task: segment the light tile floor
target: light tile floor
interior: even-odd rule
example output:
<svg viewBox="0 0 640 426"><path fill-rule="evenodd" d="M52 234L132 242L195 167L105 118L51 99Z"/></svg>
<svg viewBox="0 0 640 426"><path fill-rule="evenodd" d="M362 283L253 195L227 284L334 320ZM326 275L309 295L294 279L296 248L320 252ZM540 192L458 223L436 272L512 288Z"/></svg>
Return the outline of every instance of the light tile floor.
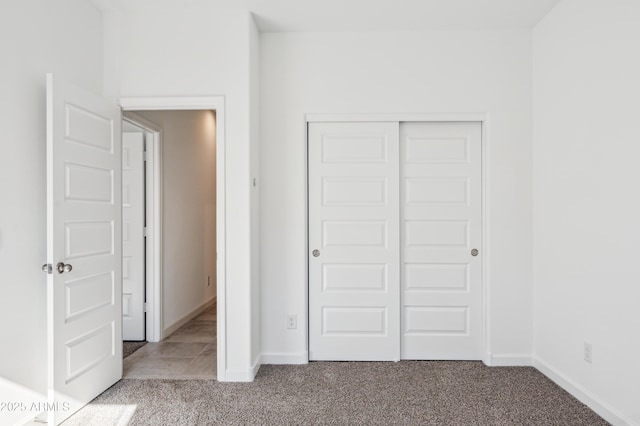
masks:
<svg viewBox="0 0 640 426"><path fill-rule="evenodd" d="M216 379L217 363L216 322L216 309L215 305L198 316L183 326L161 342L147 344L128 357L124 359L124 371L123 378L150 379Z"/></svg>

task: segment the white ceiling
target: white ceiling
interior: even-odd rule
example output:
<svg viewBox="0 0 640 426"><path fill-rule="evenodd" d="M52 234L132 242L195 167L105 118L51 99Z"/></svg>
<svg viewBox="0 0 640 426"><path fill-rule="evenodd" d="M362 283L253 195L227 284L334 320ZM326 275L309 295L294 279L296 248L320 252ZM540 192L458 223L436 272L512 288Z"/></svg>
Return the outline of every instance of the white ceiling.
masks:
<svg viewBox="0 0 640 426"><path fill-rule="evenodd" d="M124 8L140 6L160 7L193 6L199 3L207 3L224 8L245 9L253 12L261 32L336 31L384 31L407 30L472 30L501 29L530 29L544 17L560 0L153 0L109 0ZM105 0L93 0L97 3L104 3Z"/></svg>

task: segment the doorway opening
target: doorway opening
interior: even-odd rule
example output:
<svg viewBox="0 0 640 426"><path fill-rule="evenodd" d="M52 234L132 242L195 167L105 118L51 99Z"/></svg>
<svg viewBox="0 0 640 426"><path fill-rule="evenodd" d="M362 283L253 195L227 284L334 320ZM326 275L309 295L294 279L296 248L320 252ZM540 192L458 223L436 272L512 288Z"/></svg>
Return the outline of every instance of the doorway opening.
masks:
<svg viewBox="0 0 640 426"><path fill-rule="evenodd" d="M225 372L224 341L224 107L222 98L193 99L177 98L122 99L123 117L123 146L127 145L127 132L141 134L145 148L145 248L144 283L145 335L143 340L149 342L124 360L124 377L153 378L216 378L223 381ZM127 189L123 187L123 247L126 247L127 215ZM128 291L125 278L123 282L123 312L126 316ZM124 340L127 340L126 320L123 316ZM123 250L123 262L125 273L128 260ZM123 178L127 160L126 152L123 156Z"/></svg>

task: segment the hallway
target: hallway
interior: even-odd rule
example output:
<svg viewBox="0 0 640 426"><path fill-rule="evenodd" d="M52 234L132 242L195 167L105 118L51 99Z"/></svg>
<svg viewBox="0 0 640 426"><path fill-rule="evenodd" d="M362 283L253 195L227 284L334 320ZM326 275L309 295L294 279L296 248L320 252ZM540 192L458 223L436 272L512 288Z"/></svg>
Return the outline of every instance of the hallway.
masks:
<svg viewBox="0 0 640 426"><path fill-rule="evenodd" d="M216 306L215 304L160 342L147 344L124 359L123 378L128 379L196 379L207 380L216 379L217 363L216 322Z"/></svg>

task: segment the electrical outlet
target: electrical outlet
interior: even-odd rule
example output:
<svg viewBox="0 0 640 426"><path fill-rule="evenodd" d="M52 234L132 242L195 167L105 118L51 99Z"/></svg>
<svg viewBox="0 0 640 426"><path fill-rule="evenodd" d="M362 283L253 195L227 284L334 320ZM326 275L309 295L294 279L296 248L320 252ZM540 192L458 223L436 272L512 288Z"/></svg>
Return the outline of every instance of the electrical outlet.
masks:
<svg viewBox="0 0 640 426"><path fill-rule="evenodd" d="M584 342L584 361L591 364L592 362L592 344L588 342Z"/></svg>
<svg viewBox="0 0 640 426"><path fill-rule="evenodd" d="M286 328L289 329L297 329L297 315L288 315L287 317L287 321Z"/></svg>

